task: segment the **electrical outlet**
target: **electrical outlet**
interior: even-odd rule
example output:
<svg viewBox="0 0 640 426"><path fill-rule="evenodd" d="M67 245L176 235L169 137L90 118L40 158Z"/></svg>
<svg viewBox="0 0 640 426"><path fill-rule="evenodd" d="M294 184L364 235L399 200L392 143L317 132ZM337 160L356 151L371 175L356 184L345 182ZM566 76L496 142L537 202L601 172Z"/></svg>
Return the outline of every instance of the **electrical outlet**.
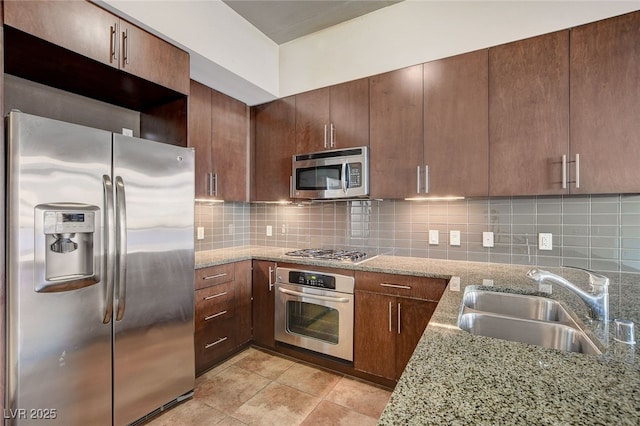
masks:
<svg viewBox="0 0 640 426"><path fill-rule="evenodd" d="M122 128L122 134L125 136L133 137L133 130L131 129L126 128Z"/></svg>
<svg viewBox="0 0 640 426"><path fill-rule="evenodd" d="M273 227L271 225L267 225L266 228L266 236L270 237L273 236Z"/></svg>
<svg viewBox="0 0 640 426"><path fill-rule="evenodd" d="M282 235L286 234L286 224L282 224L281 227L281 234L284 234Z"/></svg>
<svg viewBox="0 0 640 426"><path fill-rule="evenodd" d="M197 227L197 238L198 240L202 240L205 238L205 234L204 227Z"/></svg>
<svg viewBox="0 0 640 426"><path fill-rule="evenodd" d="M233 235L234 233L234 224L232 223L228 225L228 233L229 235Z"/></svg>
<svg viewBox="0 0 640 426"><path fill-rule="evenodd" d="M429 230L429 245L438 245L439 243L439 231L437 230Z"/></svg>
<svg viewBox="0 0 640 426"><path fill-rule="evenodd" d="M539 240L539 250L544 250L549 251L553 249L552 238L552 233L540 233L538 234Z"/></svg>
<svg viewBox="0 0 640 426"><path fill-rule="evenodd" d="M461 235L459 230L451 230L450 233L450 245L453 246L460 246L461 244Z"/></svg>
<svg viewBox="0 0 640 426"><path fill-rule="evenodd" d="M483 240L482 238L483 243L483 247L485 247L489 248L494 247L494 233L492 232L483 232Z"/></svg>

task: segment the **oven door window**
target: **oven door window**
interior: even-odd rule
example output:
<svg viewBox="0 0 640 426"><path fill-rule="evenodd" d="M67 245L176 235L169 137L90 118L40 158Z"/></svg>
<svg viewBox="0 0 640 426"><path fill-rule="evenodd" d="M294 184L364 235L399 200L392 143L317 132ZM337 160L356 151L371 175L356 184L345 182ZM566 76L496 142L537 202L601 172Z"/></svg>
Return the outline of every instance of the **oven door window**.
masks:
<svg viewBox="0 0 640 426"><path fill-rule="evenodd" d="M339 312L333 308L305 302L288 300L286 304L286 317L287 331L292 334L300 335L333 344L338 344L339 318Z"/></svg>
<svg viewBox="0 0 640 426"><path fill-rule="evenodd" d="M342 170L342 164L338 164L334 165L328 165L305 168L296 168L296 190L316 190L320 191L325 190L333 190L342 188L341 176Z"/></svg>

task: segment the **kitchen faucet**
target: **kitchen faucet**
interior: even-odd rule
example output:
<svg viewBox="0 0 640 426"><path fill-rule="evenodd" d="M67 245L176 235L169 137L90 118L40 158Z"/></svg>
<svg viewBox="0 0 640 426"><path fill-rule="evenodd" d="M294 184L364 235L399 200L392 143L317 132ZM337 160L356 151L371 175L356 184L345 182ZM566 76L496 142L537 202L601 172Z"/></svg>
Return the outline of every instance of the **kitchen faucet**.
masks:
<svg viewBox="0 0 640 426"><path fill-rule="evenodd" d="M557 284L571 291L580 297L585 303L589 307L591 319L598 321L607 321L609 312L609 297L608 292L609 278L580 268L573 268L586 272L589 276L589 283L591 287L591 294L580 289L574 284L560 276L544 270L535 268L528 271L526 276L540 284L547 281Z"/></svg>

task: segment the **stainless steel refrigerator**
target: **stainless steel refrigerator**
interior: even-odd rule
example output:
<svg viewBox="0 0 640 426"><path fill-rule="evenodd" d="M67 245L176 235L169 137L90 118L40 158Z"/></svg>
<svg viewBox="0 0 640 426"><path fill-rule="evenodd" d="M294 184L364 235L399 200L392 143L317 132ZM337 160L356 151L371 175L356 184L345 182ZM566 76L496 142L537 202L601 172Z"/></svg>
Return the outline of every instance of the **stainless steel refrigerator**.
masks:
<svg viewBox="0 0 640 426"><path fill-rule="evenodd" d="M193 311L194 299L194 150L130 137L13 111L7 118L7 376L5 420L10 424L127 425L162 407L188 397L194 386Z"/></svg>

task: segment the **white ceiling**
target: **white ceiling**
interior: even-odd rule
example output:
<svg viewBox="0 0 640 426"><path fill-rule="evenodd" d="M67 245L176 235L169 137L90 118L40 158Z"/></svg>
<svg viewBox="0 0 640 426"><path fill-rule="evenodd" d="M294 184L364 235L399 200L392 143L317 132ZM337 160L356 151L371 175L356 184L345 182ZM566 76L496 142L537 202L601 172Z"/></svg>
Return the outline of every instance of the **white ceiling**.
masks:
<svg viewBox="0 0 640 426"><path fill-rule="evenodd" d="M227 5L271 39L278 44L282 44L305 35L318 31L399 2L403 0L263 0L223 0Z"/></svg>

